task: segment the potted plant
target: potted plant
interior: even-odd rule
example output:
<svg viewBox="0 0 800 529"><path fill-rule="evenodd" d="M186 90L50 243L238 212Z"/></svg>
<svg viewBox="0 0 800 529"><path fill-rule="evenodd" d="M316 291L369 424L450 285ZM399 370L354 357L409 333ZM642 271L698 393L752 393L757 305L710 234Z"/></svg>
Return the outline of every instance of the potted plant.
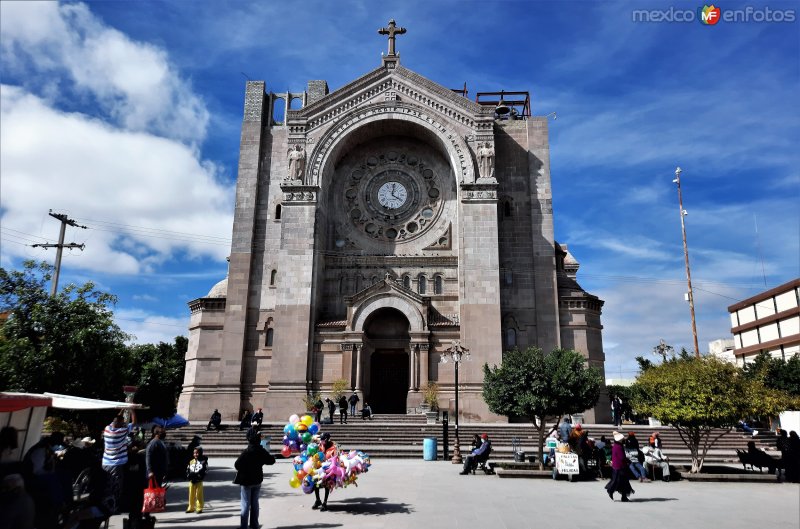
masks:
<svg viewBox="0 0 800 529"><path fill-rule="evenodd" d="M439 408L438 404L438 400L440 388L434 381L429 381L423 389L423 402L420 407L424 410L428 424L435 424L438 420L438 412Z"/></svg>

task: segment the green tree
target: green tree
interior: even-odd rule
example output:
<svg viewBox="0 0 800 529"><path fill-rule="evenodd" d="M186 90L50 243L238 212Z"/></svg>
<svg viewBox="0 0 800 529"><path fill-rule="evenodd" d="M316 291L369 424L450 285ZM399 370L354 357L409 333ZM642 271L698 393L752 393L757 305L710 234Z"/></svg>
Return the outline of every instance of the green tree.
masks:
<svg viewBox="0 0 800 529"><path fill-rule="evenodd" d="M0 329L0 388L18 391L63 393L95 398L119 400L124 375L128 367L125 342L128 337L113 321L112 307L116 302L116 296L98 291L91 282L78 286L70 284L54 296L50 296L46 286L51 278L52 267L46 264L26 260L21 271L9 271L0 267L0 310L9 312L8 318Z"/></svg>
<svg viewBox="0 0 800 529"><path fill-rule="evenodd" d="M800 356L793 356L788 360L773 357L769 354L765 352L761 352L751 363L745 364L743 368L745 376L750 379L758 379L762 381L765 386L785 392L796 397L800 397Z"/></svg>
<svg viewBox="0 0 800 529"><path fill-rule="evenodd" d="M682 440L689 450L692 458L692 473L700 472L708 450L727 430L712 437L713 428L732 428L740 418L751 416L772 415L784 408L791 399L785 394L765 387L761 380L748 380L736 366L712 357L677 359L650 368L641 374L634 385L633 406L637 411L655 417L665 424L670 424L677 429Z"/></svg>
<svg viewBox="0 0 800 529"><path fill-rule="evenodd" d="M492 412L500 415L528 417L538 433L538 448L540 456L543 452L546 425L546 421L567 414L581 412L595 405L598 400L602 377L598 369L585 366L586 360L580 353L572 350L557 349L546 355L540 349L531 347L523 351L515 350L506 353L500 366L491 367L485 363L483 367L484 375L483 398ZM539 467L543 470L543 461L539 457Z"/></svg>
<svg viewBox="0 0 800 529"><path fill-rule="evenodd" d="M131 367L127 374L129 383L138 386L138 390L135 396L135 401L147 406L150 410L139 412L138 415L146 417L170 417L175 414L177 401L183 383L185 363L185 357L188 346L187 337L177 336L172 344L161 342L157 344L138 344L129 346L128 351Z"/></svg>
<svg viewBox="0 0 800 529"><path fill-rule="evenodd" d="M654 365L652 361L641 356L636 356L635 359L639 366L639 370L640 374L646 371Z"/></svg>

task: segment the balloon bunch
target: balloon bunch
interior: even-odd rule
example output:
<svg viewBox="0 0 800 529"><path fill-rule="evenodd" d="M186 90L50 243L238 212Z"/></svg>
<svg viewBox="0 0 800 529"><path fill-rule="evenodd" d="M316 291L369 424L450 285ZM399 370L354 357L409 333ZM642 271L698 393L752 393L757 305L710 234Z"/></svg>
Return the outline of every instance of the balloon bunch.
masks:
<svg viewBox="0 0 800 529"><path fill-rule="evenodd" d="M288 457L294 452L306 452L308 444L312 442L313 438L319 431L320 425L314 421L310 415L304 415L301 417L295 414L290 417L289 422L284 428L283 447L280 452L284 457Z"/></svg>
<svg viewBox="0 0 800 529"><path fill-rule="evenodd" d="M315 487L324 488L344 487L351 484L355 484L359 474L367 472L371 464L369 456L362 451L352 450L346 453L339 452L335 444L322 442L319 434L319 424L314 422L308 414L301 417L293 414L284 429L283 447L281 452L286 458L294 452L300 452L293 459L293 474L289 482L291 488L301 488L305 494L312 493Z"/></svg>

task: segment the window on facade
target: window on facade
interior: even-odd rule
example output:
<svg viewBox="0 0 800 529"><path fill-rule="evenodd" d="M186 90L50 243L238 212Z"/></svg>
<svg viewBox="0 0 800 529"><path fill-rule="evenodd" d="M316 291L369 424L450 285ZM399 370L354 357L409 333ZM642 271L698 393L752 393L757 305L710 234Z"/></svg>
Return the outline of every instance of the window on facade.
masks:
<svg viewBox="0 0 800 529"><path fill-rule="evenodd" d="M272 347L273 343L274 331L272 328L268 328L266 334L266 339L265 343L266 347Z"/></svg>
<svg viewBox="0 0 800 529"><path fill-rule="evenodd" d="M507 217L511 217L512 215L512 206L510 201L505 201L504 204L504 216Z"/></svg>
<svg viewBox="0 0 800 529"><path fill-rule="evenodd" d="M275 286L277 273L277 270L272 270L270 276L270 286Z"/></svg>
<svg viewBox="0 0 800 529"><path fill-rule="evenodd" d="M410 276L407 275L403 277L403 286L406 288L411 288L411 280Z"/></svg>
<svg viewBox="0 0 800 529"><path fill-rule="evenodd" d="M443 281L442 276L438 275L434 277L434 294L442 294L443 290Z"/></svg>
<svg viewBox="0 0 800 529"><path fill-rule="evenodd" d="M418 278L418 293L421 294L426 294L426 279L424 275L420 275Z"/></svg>
<svg viewBox="0 0 800 529"><path fill-rule="evenodd" d="M516 336L516 332L514 328L510 328L506 330L506 348L509 349L516 347L517 343Z"/></svg>
<svg viewBox="0 0 800 529"><path fill-rule="evenodd" d="M275 210L275 220L279 220L281 219L282 207L280 204L277 204Z"/></svg>
<svg viewBox="0 0 800 529"><path fill-rule="evenodd" d="M504 275L504 280L506 285L511 285L513 282L513 278L512 271L510 270L505 270Z"/></svg>

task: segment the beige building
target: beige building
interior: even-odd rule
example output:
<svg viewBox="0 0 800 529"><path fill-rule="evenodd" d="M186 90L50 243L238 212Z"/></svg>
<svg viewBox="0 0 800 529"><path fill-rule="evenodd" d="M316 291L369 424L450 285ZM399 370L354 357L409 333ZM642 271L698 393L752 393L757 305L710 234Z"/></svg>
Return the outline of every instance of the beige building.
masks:
<svg viewBox="0 0 800 529"><path fill-rule="evenodd" d="M787 359L800 353L800 278L799 278L729 306L734 344L733 354L737 365L742 365L764 351L775 357Z"/></svg>
<svg viewBox="0 0 800 529"><path fill-rule="evenodd" d="M454 395L454 365L439 363L442 354L456 339L471 350L471 361L460 364L459 396L462 421L506 420L490 414L481 396L483 363L500 364L504 350L515 347L575 348L603 372L604 360L600 320L602 301L583 290L576 281L578 262L554 238L547 117L531 117L528 105L504 115L496 113L498 102L483 105L404 68L392 47L378 68L330 94L325 81L310 81L305 93L267 93L264 81L247 81L229 275L205 296L191 302L190 340L179 412L192 420L204 419L217 407L227 420L238 418L240 410L263 406L266 416L279 421L303 409L302 398L310 391L328 394L334 381L341 379L378 413L405 413L422 403L422 389L429 380L441 385L440 407L451 408ZM604 399L585 415L587 422L608 419L608 401Z"/></svg>

